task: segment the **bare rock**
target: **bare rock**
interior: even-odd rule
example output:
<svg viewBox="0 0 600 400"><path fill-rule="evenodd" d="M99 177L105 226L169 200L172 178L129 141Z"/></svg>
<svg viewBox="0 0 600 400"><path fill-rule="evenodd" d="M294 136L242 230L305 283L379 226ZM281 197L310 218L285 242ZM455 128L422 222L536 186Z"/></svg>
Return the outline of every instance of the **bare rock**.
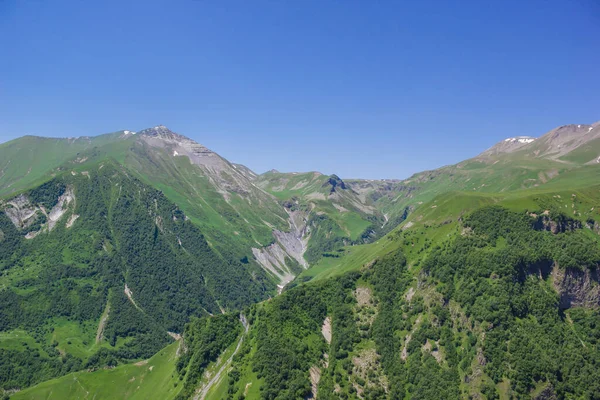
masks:
<svg viewBox="0 0 600 400"><path fill-rule="evenodd" d="M565 309L573 307L596 307L600 305L600 285L597 271L588 269L580 270L572 268L562 269L555 263L552 270L553 284L560 297L560 308Z"/></svg>

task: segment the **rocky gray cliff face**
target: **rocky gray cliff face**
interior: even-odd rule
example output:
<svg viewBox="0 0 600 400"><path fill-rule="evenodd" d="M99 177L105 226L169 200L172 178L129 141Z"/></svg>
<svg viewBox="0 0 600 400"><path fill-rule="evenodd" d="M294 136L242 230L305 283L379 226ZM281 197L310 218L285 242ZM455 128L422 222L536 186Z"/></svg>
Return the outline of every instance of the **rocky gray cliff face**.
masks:
<svg viewBox="0 0 600 400"><path fill-rule="evenodd" d="M229 196L231 192L247 195L255 191L255 187L248 178L248 169L241 170L234 164L232 164L209 149L191 139L173 132L164 126L160 125L153 128L144 129L138 133L138 137L147 144L154 148L167 150L172 157L185 157L189 158L190 162L204 170L205 174L218 189L225 199L229 202Z"/></svg>
<svg viewBox="0 0 600 400"><path fill-rule="evenodd" d="M298 210L293 211L286 208L289 216L290 226L290 231L286 232L274 230L273 235L275 242L269 246L261 248L253 248L252 250L256 260L262 267L280 280L279 286L280 292L299 272L290 267L288 260L295 262L305 270L310 266L304 258L310 236L310 232L307 225L308 217L306 212Z"/></svg>
<svg viewBox="0 0 600 400"><path fill-rule="evenodd" d="M573 307L595 307L600 306L600 286L598 274L597 270L588 270L590 269L581 270L569 268L565 269L560 268L557 264L554 264L552 271L553 284L560 297L560 308L565 309Z"/></svg>
<svg viewBox="0 0 600 400"><path fill-rule="evenodd" d="M548 214L543 214L538 216L536 221L534 225L534 229L539 230L544 230L549 231L555 234L573 231L577 229L581 229L583 225L580 221L567 218L558 218L552 219Z"/></svg>
<svg viewBox="0 0 600 400"><path fill-rule="evenodd" d="M7 201L6 204L0 204L0 208L11 221L17 229L27 232L25 239L32 239L42 232L49 232L53 230L63 216L71 209L70 205L75 203L75 195L72 187L68 186L62 194L58 198L56 204L50 209L46 209L42 204L34 204L29 197L23 194ZM68 229L78 217L73 214L66 225Z"/></svg>

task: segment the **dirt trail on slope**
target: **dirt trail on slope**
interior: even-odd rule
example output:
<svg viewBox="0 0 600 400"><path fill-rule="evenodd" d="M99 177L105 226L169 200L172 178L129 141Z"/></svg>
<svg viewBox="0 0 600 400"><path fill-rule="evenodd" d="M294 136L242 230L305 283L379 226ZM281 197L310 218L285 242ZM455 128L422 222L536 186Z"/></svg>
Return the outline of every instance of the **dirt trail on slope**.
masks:
<svg viewBox="0 0 600 400"><path fill-rule="evenodd" d="M224 371L229 367L232 362L233 358L238 352L249 329L249 326L245 316L242 314L240 314L240 320L244 327L244 331L238 342L236 347L234 351L227 361L223 364L214 377L210 379L208 383L201 389L201 391L194 396L194 400L204 400L210 390L216 383L220 381L221 376Z"/></svg>

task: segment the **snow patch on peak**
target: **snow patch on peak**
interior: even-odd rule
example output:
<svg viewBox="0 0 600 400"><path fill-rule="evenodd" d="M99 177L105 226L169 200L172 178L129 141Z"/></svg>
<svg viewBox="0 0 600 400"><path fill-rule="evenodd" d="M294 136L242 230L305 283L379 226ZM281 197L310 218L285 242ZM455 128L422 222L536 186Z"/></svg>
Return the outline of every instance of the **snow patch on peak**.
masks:
<svg viewBox="0 0 600 400"><path fill-rule="evenodd" d="M508 138L503 141L512 143L516 142L524 144L530 143L534 141L535 139L536 138L526 137L515 137L511 138Z"/></svg>
<svg viewBox="0 0 600 400"><path fill-rule="evenodd" d="M124 134L127 135L135 135L137 132L126 130L124 130Z"/></svg>

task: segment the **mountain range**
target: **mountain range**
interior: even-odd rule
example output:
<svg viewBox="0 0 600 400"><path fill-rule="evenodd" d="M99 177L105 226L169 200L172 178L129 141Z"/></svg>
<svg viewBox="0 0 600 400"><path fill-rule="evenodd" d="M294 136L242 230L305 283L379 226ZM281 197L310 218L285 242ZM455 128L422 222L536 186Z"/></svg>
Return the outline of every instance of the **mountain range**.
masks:
<svg viewBox="0 0 600 400"><path fill-rule="evenodd" d="M600 288L596 271L600 261L600 123L561 126L539 137L509 137L471 159L397 180L346 179L317 172L255 172L245 166L231 162L198 143L161 125L136 132L124 130L97 136L59 139L27 136L0 145L0 388L14 399L63 398L286 398L418 398L597 398L600 326Z"/></svg>

